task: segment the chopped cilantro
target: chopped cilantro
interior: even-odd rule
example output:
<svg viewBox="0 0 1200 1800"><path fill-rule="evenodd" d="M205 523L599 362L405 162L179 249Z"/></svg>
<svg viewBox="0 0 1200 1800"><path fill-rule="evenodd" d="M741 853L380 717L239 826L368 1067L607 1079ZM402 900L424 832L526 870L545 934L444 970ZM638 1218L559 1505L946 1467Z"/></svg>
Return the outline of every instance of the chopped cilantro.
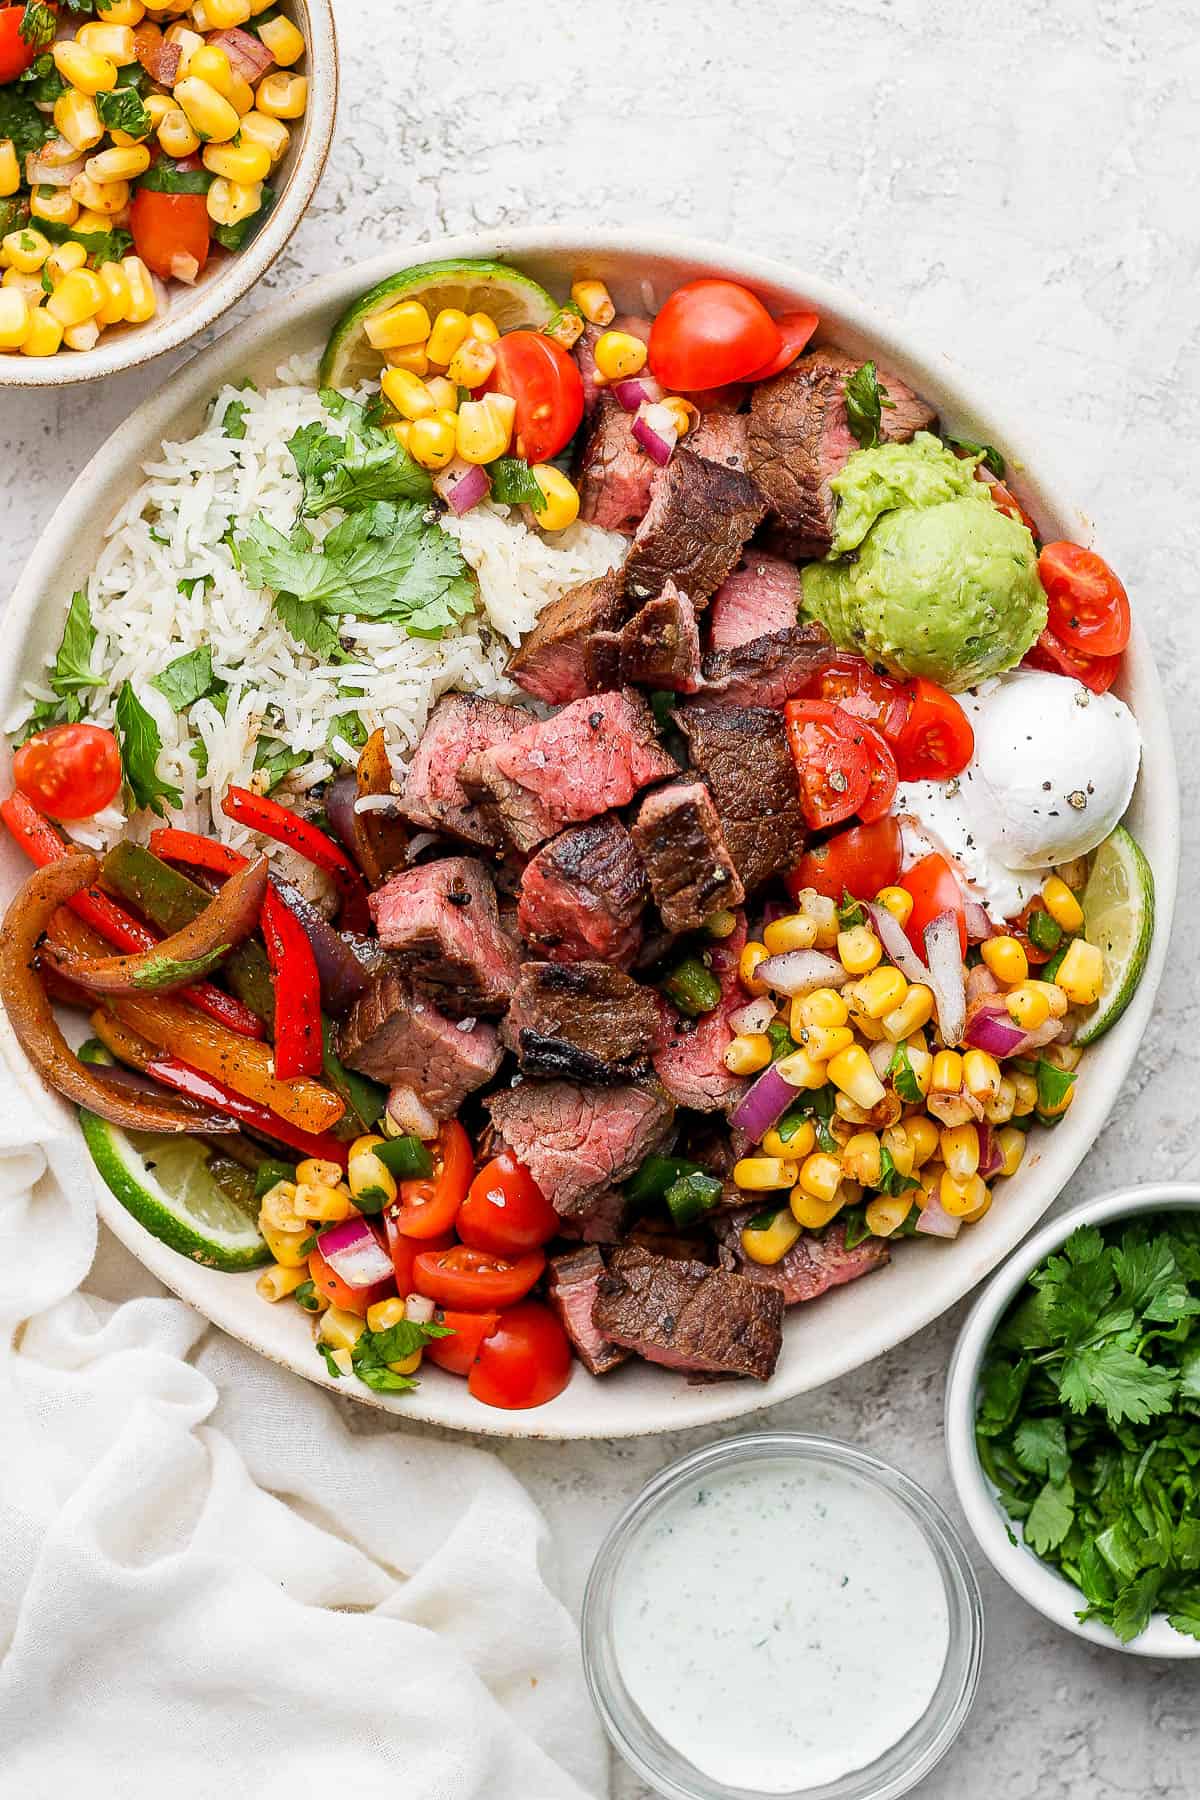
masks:
<svg viewBox="0 0 1200 1800"><path fill-rule="evenodd" d="M27 736L54 723L77 722L83 718L85 709L80 696L87 690L99 686L100 678L92 672L92 655L96 634L92 623L86 591L80 588L72 596L58 650L47 677L48 683L57 697L55 701L39 701L27 725Z"/></svg>
<svg viewBox="0 0 1200 1800"><path fill-rule="evenodd" d="M354 1373L375 1392L397 1392L413 1390L418 1384L412 1377L398 1373L388 1365L406 1360L429 1342L453 1334L452 1328L436 1323L420 1323L405 1318L384 1331L364 1331L351 1351Z"/></svg>
<svg viewBox="0 0 1200 1800"><path fill-rule="evenodd" d="M886 389L879 381L875 361L866 361L845 382L845 396L849 428L862 448L871 448L879 443L882 409L895 407Z"/></svg>
<svg viewBox="0 0 1200 1800"><path fill-rule="evenodd" d="M162 693L176 712L182 712L197 700L208 696L223 685L214 674L211 646L205 645L177 657L152 679L150 685Z"/></svg>
<svg viewBox="0 0 1200 1800"><path fill-rule="evenodd" d="M119 691L115 708L116 726L125 780L137 809L148 809L160 817L165 815L168 806L179 807L182 803L182 793L178 788L160 779L157 772L157 761L162 748L160 733L152 716L138 700L128 678Z"/></svg>
<svg viewBox="0 0 1200 1800"><path fill-rule="evenodd" d="M136 88L130 85L119 85L111 91L96 93L95 103L101 120L108 130L120 130L139 140L147 137L152 129L152 121Z"/></svg>
<svg viewBox="0 0 1200 1800"><path fill-rule="evenodd" d="M942 438L945 444L963 451L969 456L976 456L999 480L1004 478L1006 471L1005 459L994 446L943 433Z"/></svg>
<svg viewBox="0 0 1200 1800"><path fill-rule="evenodd" d="M897 1097L906 1104L919 1103L923 1096L905 1043L896 1043L887 1071L887 1078L891 1080Z"/></svg>
<svg viewBox="0 0 1200 1800"><path fill-rule="evenodd" d="M432 480L392 434L366 421L365 409L331 390L322 390L322 403L348 427L344 438L316 420L294 432L287 445L305 488L301 516L314 517L335 506L354 511L377 501L427 501L432 493Z"/></svg>

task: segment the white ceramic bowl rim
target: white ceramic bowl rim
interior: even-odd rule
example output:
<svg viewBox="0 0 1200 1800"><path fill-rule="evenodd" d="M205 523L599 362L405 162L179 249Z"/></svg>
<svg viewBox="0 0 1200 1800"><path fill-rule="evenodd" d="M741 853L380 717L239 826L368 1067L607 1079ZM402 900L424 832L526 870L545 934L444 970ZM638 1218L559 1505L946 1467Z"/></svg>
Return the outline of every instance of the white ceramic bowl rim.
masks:
<svg viewBox="0 0 1200 1800"><path fill-rule="evenodd" d="M990 1563L1009 1586L1053 1622L1096 1645L1139 1656L1183 1660L1200 1657L1200 1642L1174 1630L1162 1615L1156 1615L1142 1636L1125 1645L1100 1620L1081 1621L1075 1616L1085 1602L1077 1589L1020 1542L1009 1541L1010 1525L996 1499L978 1458L974 1429L979 1368L996 1326L1030 1273L1082 1224L1098 1225L1168 1210L1200 1210L1200 1183L1164 1183L1124 1188L1076 1205L1039 1230L1012 1255L978 1297L957 1339L947 1378L945 1409L945 1449L958 1498L973 1532Z"/></svg>
<svg viewBox="0 0 1200 1800"><path fill-rule="evenodd" d="M103 526L128 497L141 461L166 437L181 438L198 428L205 404L222 383L254 372L264 382L287 356L320 345L343 308L384 275L419 262L479 256L510 262L563 291L572 273L603 274L620 304L646 310L655 277L658 297L697 274L722 273L751 284L777 309L807 305L823 314L830 337L859 355L873 355L938 403L949 426L966 436L1002 445L1020 474L1013 483L1049 529L1088 542L1091 526L1046 474L1046 462L935 346L924 350L856 299L815 276L724 246L646 231L556 227L492 232L405 244L321 278L242 323L192 359L122 424L81 473L51 518L18 584L6 620L11 644L21 647L0 678L0 717L12 709L23 674L56 642L65 599L91 568ZM928 1324L991 1272L1049 1205L1095 1138L1141 1042L1163 967L1175 893L1179 830L1175 769L1162 690L1137 618L1122 682L1133 701L1144 736L1143 772L1134 801L1135 829L1155 868L1159 903L1155 936L1144 978L1124 1018L1091 1052L1070 1118L1054 1133L1035 1134L1025 1165L987 1217L949 1245L905 1246L886 1272L825 1295L818 1306L791 1309L779 1369L765 1388L749 1382L696 1385L652 1366L631 1364L598 1381L578 1368L567 1390L548 1405L526 1413L502 1413L470 1401L463 1383L434 1369L415 1395L394 1398L357 1392L353 1398L425 1422L505 1436L613 1437L712 1424L792 1397L857 1368ZM220 1275L188 1263L143 1230L95 1177L66 1107L46 1095L15 1045L5 1018L0 1036L33 1115L52 1118L76 1156L76 1178L93 1187L103 1219L152 1273L230 1334L310 1379L335 1385L313 1352L297 1308L269 1307L254 1296L252 1276ZM13 847L0 845L0 878L11 892L19 859Z"/></svg>

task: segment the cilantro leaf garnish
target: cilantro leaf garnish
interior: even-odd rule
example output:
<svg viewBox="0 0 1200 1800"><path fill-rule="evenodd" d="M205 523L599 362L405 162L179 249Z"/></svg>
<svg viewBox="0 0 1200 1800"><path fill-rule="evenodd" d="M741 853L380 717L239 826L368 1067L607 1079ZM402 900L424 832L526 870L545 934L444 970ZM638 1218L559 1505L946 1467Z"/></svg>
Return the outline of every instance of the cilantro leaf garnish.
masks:
<svg viewBox="0 0 1200 1800"><path fill-rule="evenodd" d="M57 700L37 702L25 729L27 736L56 723L74 723L83 719L85 710L81 695L100 684L101 677L93 674L91 662L96 633L92 623L86 590L80 589L73 594L68 610L62 637L54 662L47 674L47 681Z"/></svg>
<svg viewBox="0 0 1200 1800"><path fill-rule="evenodd" d="M163 817L168 807L177 808L182 804L182 793L178 788L160 779L157 772L157 760L162 748L161 736L152 716L136 697L131 683L127 678L119 691L115 708L116 728L125 780L137 809L147 809Z"/></svg>
<svg viewBox="0 0 1200 1800"><path fill-rule="evenodd" d="M404 1319L381 1331L364 1331L351 1351L354 1374L375 1392L399 1392L413 1390L419 1384L413 1377L401 1374L390 1367L392 1363L404 1361L431 1341L454 1334L452 1328L436 1323L421 1323Z"/></svg>
<svg viewBox="0 0 1200 1800"><path fill-rule="evenodd" d="M345 438L329 430L321 421L314 421L294 432L287 445L305 487L301 516L316 517L333 507L356 510L377 501L427 501L432 493L432 479L391 433L367 422L364 409L331 390L321 390L322 403L348 428Z"/></svg>
<svg viewBox="0 0 1200 1800"><path fill-rule="evenodd" d="M978 457L985 467L999 479L1003 479L1006 472L1006 465L1004 457L994 446L977 442L943 432L942 440L946 445L964 451L966 455Z"/></svg>
<svg viewBox="0 0 1200 1800"><path fill-rule="evenodd" d="M176 712L182 712L197 700L209 696L224 685L214 674L211 646L206 645L183 654L173 660L156 676L151 679L150 685L162 693Z"/></svg>
<svg viewBox="0 0 1200 1800"><path fill-rule="evenodd" d="M147 137L152 129L152 121L136 88L129 86L118 86L111 91L96 93L95 102L100 119L107 129L124 131L130 136L139 140Z"/></svg>
<svg viewBox="0 0 1200 1800"><path fill-rule="evenodd" d="M881 410L894 408L895 403L889 396L886 387L879 383L875 361L866 361L847 379L844 388L849 428L862 448L870 448L880 443Z"/></svg>

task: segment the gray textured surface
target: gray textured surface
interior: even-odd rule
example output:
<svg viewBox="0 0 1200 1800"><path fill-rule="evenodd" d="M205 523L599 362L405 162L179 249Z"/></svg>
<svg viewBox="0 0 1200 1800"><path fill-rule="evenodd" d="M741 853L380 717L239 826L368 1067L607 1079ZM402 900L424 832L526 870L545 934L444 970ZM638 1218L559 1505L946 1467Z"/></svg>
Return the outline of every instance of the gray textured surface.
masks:
<svg viewBox="0 0 1200 1800"><path fill-rule="evenodd" d="M1032 0L1025 8L965 8L948 0L756 0L612 0L603 8L563 9L535 0L417 13L382 0L341 0L343 127L316 204L269 283L281 288L382 248L389 238L535 220L659 223L774 253L856 288L1021 402L1097 525L1097 543L1120 570L1155 641L1177 733L1188 826L1196 817L1196 478L1184 463L1200 428L1200 216L1195 205L1200 44L1187 0ZM1141 1664L1087 1647L1053 1629L982 1570L989 1634L980 1699L964 1739L922 1791L929 1800L1111 1800L1128 1795L1180 1800L1196 1792L1195 1667ZM1147 1177L1195 1176L1200 1168L1197 1132L1196 961L1188 930L1198 873L1194 832L1185 850L1176 954L1141 1061L1067 1199ZM950 1503L941 1442L941 1385L956 1318L869 1369L771 1414L772 1424L833 1432L892 1458ZM71 476L114 425L169 372L162 363L93 392L0 399L0 536L16 567ZM555 1529L568 1596L577 1600L600 1532L642 1481L689 1440L587 1446L514 1446L504 1457L544 1504ZM640 1791L618 1772L619 1800Z"/></svg>

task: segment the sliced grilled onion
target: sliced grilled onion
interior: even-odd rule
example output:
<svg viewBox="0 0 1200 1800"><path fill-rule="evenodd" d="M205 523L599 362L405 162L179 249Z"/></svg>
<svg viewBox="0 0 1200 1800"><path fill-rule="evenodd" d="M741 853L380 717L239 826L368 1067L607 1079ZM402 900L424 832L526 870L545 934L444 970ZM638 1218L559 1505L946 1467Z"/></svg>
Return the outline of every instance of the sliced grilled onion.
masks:
<svg viewBox="0 0 1200 1800"><path fill-rule="evenodd" d="M965 1042L971 1047L985 1052L999 1059L1007 1058L1017 1053L1027 1034L1012 1021L1002 1001L984 1001L973 1010L965 1026Z"/></svg>
<svg viewBox="0 0 1200 1800"><path fill-rule="evenodd" d="M992 923L984 907L977 901L966 899L964 903L964 915L968 938L970 943L981 943L993 935Z"/></svg>
<svg viewBox="0 0 1200 1800"><path fill-rule="evenodd" d="M927 979L934 993L940 1033L946 1047L953 1047L962 1041L966 1015L965 981L957 919L954 913L948 910L935 917L925 928L924 940L928 969Z"/></svg>
<svg viewBox="0 0 1200 1800"><path fill-rule="evenodd" d="M301 926L312 948L318 971L323 1004L329 1012L338 1015L345 1013L366 990L369 983L368 973L348 943L329 921L291 883L275 878L273 884L279 895Z"/></svg>
<svg viewBox="0 0 1200 1800"><path fill-rule="evenodd" d="M730 1125L736 1131L744 1131L753 1145L759 1143L764 1135L774 1127L796 1098L797 1090L791 1086L780 1072L777 1064L772 1064L760 1074L730 1114Z"/></svg>
<svg viewBox="0 0 1200 1800"><path fill-rule="evenodd" d="M852 978L838 960L816 950L793 950L770 956L758 965L755 971L756 978L764 982L772 989L789 997L802 996L823 987L840 988Z"/></svg>
<svg viewBox="0 0 1200 1800"><path fill-rule="evenodd" d="M354 810L357 793L357 782L355 772L345 771L337 776L326 791L324 798L324 809L330 828L344 849L353 854L355 835L354 827L355 817Z"/></svg>

